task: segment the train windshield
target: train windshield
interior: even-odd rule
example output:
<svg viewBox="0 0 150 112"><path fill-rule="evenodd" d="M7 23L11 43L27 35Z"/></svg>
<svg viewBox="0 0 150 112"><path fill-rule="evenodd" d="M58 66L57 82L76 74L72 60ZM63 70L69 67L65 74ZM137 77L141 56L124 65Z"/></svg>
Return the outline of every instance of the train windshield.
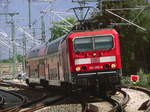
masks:
<svg viewBox="0 0 150 112"><path fill-rule="evenodd" d="M76 38L74 41L74 47L76 52L83 52L90 51L105 50L112 49L114 45L113 41L113 37L110 35L106 36L98 36L90 37Z"/></svg>
<svg viewBox="0 0 150 112"><path fill-rule="evenodd" d="M113 37L111 36L98 36L94 37L95 50L103 50L112 49L113 47Z"/></svg>
<svg viewBox="0 0 150 112"><path fill-rule="evenodd" d="M86 37L88 38L76 38L74 42L74 46L76 51L79 52L89 51L93 50L92 39L91 37Z"/></svg>

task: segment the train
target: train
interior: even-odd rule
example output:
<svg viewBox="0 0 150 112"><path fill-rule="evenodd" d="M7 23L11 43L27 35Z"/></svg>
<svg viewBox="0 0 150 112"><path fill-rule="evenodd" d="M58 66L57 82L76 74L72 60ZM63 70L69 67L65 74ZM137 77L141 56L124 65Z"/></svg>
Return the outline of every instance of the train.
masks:
<svg viewBox="0 0 150 112"><path fill-rule="evenodd" d="M45 87L51 87L55 86L65 88L66 90L82 88L86 88L92 91L100 92L98 93L102 94L106 94L111 95L115 93L117 87L121 84L122 68L121 60L120 45L120 41L118 32L114 29L102 29L98 30L80 31L75 32L71 32L55 40L46 43L40 46L33 48L30 50L26 59L26 68L27 76L26 83L30 86L37 85L41 85Z"/></svg>

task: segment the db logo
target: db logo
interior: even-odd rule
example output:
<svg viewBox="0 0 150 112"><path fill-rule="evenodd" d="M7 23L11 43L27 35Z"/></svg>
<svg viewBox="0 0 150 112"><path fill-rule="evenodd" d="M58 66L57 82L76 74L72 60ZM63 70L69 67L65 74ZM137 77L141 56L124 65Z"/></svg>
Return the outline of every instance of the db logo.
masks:
<svg viewBox="0 0 150 112"><path fill-rule="evenodd" d="M131 75L131 81L134 82L139 82L139 76L137 75Z"/></svg>

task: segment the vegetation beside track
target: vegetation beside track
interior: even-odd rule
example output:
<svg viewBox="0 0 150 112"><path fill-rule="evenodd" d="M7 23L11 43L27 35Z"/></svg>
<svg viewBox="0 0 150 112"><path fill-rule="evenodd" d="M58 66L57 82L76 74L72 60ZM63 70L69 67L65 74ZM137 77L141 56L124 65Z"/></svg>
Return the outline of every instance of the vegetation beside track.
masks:
<svg viewBox="0 0 150 112"><path fill-rule="evenodd" d="M135 83L130 81L130 77L123 77L122 83L128 85L141 86L139 87L149 88L150 90L150 74L136 74L139 75L140 79L138 80L140 81Z"/></svg>
<svg viewBox="0 0 150 112"><path fill-rule="evenodd" d="M6 75L10 75L12 71L12 63L8 63L10 62L6 63L0 63L0 74ZM22 63L17 63L17 72L22 71Z"/></svg>

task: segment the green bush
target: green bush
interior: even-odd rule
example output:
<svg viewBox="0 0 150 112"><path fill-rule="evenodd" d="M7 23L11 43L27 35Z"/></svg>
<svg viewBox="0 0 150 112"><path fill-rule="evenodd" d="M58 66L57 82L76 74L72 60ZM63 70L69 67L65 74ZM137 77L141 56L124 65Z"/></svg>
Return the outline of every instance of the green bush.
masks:
<svg viewBox="0 0 150 112"><path fill-rule="evenodd" d="M124 77L122 81L122 84L129 85L139 86L147 88L150 88L150 74L136 74L139 75L140 79L139 78L139 82L132 82L130 81L130 77Z"/></svg>
<svg viewBox="0 0 150 112"><path fill-rule="evenodd" d="M149 89L150 87L150 74L148 75L147 76L147 82Z"/></svg>

